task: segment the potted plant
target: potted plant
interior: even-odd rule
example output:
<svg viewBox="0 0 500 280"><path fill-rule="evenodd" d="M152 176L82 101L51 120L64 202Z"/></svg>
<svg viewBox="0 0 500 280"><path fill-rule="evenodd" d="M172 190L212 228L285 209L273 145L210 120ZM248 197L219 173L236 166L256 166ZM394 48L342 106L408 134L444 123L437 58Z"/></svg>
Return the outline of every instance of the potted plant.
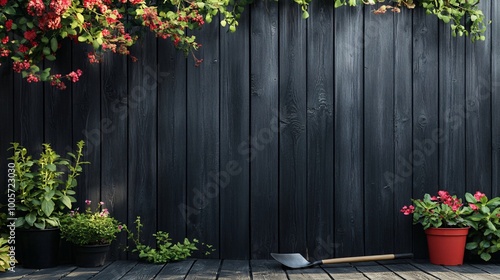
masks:
<svg viewBox="0 0 500 280"><path fill-rule="evenodd" d="M60 157L49 144L43 144L43 150L38 158L33 158L26 149L18 143L12 143L13 155L10 159L14 162L15 176L16 208L16 228L18 232L19 244L18 258L24 267L33 268L44 268L56 266L59 248L60 232L59 234L60 218L65 210L69 211L76 200L73 196L75 193L74 189L77 185L77 177L82 173L82 165L88 162L82 162L84 141L80 141L77 145L76 153L67 153L72 160Z"/></svg>
<svg viewBox="0 0 500 280"><path fill-rule="evenodd" d="M492 255L500 250L500 197L496 197L489 200L487 196L479 191L478 191L473 195L470 193L466 193L465 197L470 206L473 211L468 219L471 221L471 229L469 233L467 246L465 247L474 254L479 256L482 260L487 261L491 260Z"/></svg>
<svg viewBox="0 0 500 280"><path fill-rule="evenodd" d="M473 211L470 206L464 206L461 200L454 195L450 195L447 191L441 190L436 197L425 194L423 199L412 199L413 205L402 207L401 212L405 215L413 214L413 224L421 224L426 233L428 245L430 262L434 264L443 265L461 265L463 262L466 240L471 223L468 217Z"/></svg>
<svg viewBox="0 0 500 280"><path fill-rule="evenodd" d="M109 210L103 207L105 202L99 202L95 210L92 212L90 200L85 200L86 210L83 214L77 211L72 211L61 220L61 237L74 245L75 259L77 265L83 267L95 267L104 265L111 242L115 240L118 232L120 232L123 226L114 218L109 215Z"/></svg>

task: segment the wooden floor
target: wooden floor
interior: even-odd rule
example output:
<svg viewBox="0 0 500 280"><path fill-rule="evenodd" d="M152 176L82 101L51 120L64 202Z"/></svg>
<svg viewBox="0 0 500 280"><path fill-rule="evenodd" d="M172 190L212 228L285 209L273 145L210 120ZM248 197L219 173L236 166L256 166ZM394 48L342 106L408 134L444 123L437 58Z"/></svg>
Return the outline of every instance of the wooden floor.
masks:
<svg viewBox="0 0 500 280"><path fill-rule="evenodd" d="M66 265L48 269L35 270L16 267L16 272L0 273L0 279L100 279L104 280L125 279L241 279L347 279L351 280L364 279L448 279L452 280L461 279L500 279L500 264L466 264L454 267L432 265L425 261L399 261L376 262L349 264L329 265L313 268L294 270L287 270L275 261L269 260L254 260L250 261L232 260L188 260L183 262L170 263L166 265L157 265L131 261L120 261L110 262L99 268L81 268Z"/></svg>

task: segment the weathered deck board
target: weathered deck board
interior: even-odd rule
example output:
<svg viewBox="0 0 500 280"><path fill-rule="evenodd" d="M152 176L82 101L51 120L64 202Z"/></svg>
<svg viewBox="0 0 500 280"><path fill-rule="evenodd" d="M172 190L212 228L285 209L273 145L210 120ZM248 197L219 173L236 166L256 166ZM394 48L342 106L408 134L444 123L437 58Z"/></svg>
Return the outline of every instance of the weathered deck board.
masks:
<svg viewBox="0 0 500 280"><path fill-rule="evenodd" d="M266 279L280 280L287 279L286 273L282 269L280 264L274 261L268 260L251 260L251 267L252 275L254 280L268 280Z"/></svg>
<svg viewBox="0 0 500 280"><path fill-rule="evenodd" d="M481 280L500 279L500 265L491 263L485 264L465 264L461 266L446 266L432 265L428 261L414 260L407 260L347 264L325 265L303 269L288 269L273 260L223 260L205 259L197 260L193 259L171 263L164 265L159 265L133 261L116 261L108 263L104 267L92 268L81 268L69 265L62 265L54 268L35 270L37 269L25 269L20 266L15 268L15 272L0 273L0 279L12 280L23 279L61 279L66 280L101 279L105 280L112 279L131 279L135 280L144 279L185 279L189 280L196 279L234 279L271 280L328 279L341 280L382 279L431 280L435 279L448 280L466 279L471 280Z"/></svg>

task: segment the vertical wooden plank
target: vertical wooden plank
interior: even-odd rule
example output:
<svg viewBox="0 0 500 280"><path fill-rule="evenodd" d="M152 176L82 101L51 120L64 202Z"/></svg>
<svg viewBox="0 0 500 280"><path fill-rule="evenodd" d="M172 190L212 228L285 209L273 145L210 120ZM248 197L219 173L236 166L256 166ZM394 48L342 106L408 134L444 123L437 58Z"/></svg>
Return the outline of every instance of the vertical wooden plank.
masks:
<svg viewBox="0 0 500 280"><path fill-rule="evenodd" d="M246 155L239 151L241 143L248 142L250 129L249 111L250 79L249 71L250 67L249 40L249 34L248 13L245 12L240 19L237 32L231 34L222 28L220 34L221 54L220 107L220 124L221 128L220 133L220 163L219 172L214 176L218 177L221 197L220 202L220 250L222 259L250 259L250 232L249 185L250 181L249 164L246 160ZM233 52L236 48L239 52Z"/></svg>
<svg viewBox="0 0 500 280"><path fill-rule="evenodd" d="M491 29L487 29L485 34L486 38L485 42L480 41L473 43L468 41L466 47L466 64L467 64L465 76L466 82L466 150L466 187L467 191L472 192L480 190L490 196L492 191L491 178L492 171L491 166L491 85L492 78L491 73L491 67L492 63L491 58ZM491 3L487 1L483 1L478 5L485 15L486 21L491 17Z"/></svg>
<svg viewBox="0 0 500 280"><path fill-rule="evenodd" d="M56 152L62 156L65 156L65 152L63 152L68 145L73 146L72 129L72 97L71 93L72 83L63 79L63 81L67 88L64 90L60 90L48 83L44 83L45 90L44 123L44 142L49 143ZM72 71L71 56L72 47L70 41L65 41L57 53L57 62L45 62L45 67L51 68L52 74L58 74L65 75Z"/></svg>
<svg viewBox="0 0 500 280"><path fill-rule="evenodd" d="M200 67L195 67L194 61L189 60L188 65L187 108L187 184L188 188L187 211L188 237L197 238L201 241L212 245L218 250L209 257L219 258L220 251L219 240L220 236L219 229L219 216L220 196L219 179L213 176L219 171L220 156L219 151L220 132L219 125L220 104L219 75L219 32L218 19L215 17L212 24L208 24L203 27L203 32L196 32L197 39L203 46L196 55L204 60ZM202 256L198 252L195 257Z"/></svg>
<svg viewBox="0 0 500 280"><path fill-rule="evenodd" d="M99 64L91 64L87 58L86 53L92 51L92 47L85 44L75 44L73 47L73 70L81 69L83 74L78 82L72 88L73 102L72 106L73 110L73 142L68 144L66 149L73 150L76 148L75 143L81 140L85 140L84 156L84 160L91 163L83 166L83 173L78 179L78 184L76 197L78 206L84 210L84 202L87 198L97 204L101 199L101 139L107 135L110 131L109 121L103 118L101 120L100 69ZM112 216L116 213L111 212Z"/></svg>
<svg viewBox="0 0 500 280"><path fill-rule="evenodd" d="M101 106L102 128L108 130L102 135L101 142L101 198L106 204L109 210L116 219L124 223L128 222L127 199L127 188L128 182L127 178L128 154L127 142L128 128L127 122L128 118L128 108L127 91L128 87L127 78L127 58L116 54L106 54L101 65ZM115 247L111 251L111 258L125 259L127 255L122 250ZM120 234L115 244L127 244L126 235ZM128 223L129 228L134 228L132 224Z"/></svg>
<svg viewBox="0 0 500 280"><path fill-rule="evenodd" d="M410 163L413 167L413 197L420 198L426 193L437 194L438 186L438 147L432 143L432 134L436 132L438 127L438 86L439 82L436 73L438 73L438 26L436 18L427 16L422 8L414 11L413 30L413 148L410 158ZM425 237L423 233L419 228L416 232L414 240L414 253L417 258L427 258Z"/></svg>
<svg viewBox="0 0 500 280"><path fill-rule="evenodd" d="M491 95L492 101L492 150L492 192L491 197L495 197L500 195L500 169L500 97L498 93L500 92L500 63L492 63L491 75L492 81ZM496 62L500 61L500 49L494 46L500 46L500 21L498 15L500 15L500 3L497 1L491 0L492 10L491 15L497 15L490 26L491 30L491 61Z"/></svg>
<svg viewBox="0 0 500 280"><path fill-rule="evenodd" d="M439 185L440 189L447 189L450 193L463 197L465 190L465 162L465 67L465 41L470 39L462 37L452 37L449 25L440 23L439 28L440 32L439 45L439 127L429 143L435 143L439 148Z"/></svg>
<svg viewBox="0 0 500 280"><path fill-rule="evenodd" d="M395 212L392 206L394 202L393 194L394 186L386 182L384 176L385 172L394 170L394 134L393 130L394 96L394 57L393 53L394 35L393 28L377 28L383 26L390 26L393 22L394 15L381 16L374 14L370 8L365 8L365 32L364 67L364 86L365 90L364 101L364 194L366 198L364 207L365 223L365 243L368 245L365 250L365 254L378 254L394 252L394 245L389 242L379 242L383 240L394 240L394 225L393 221Z"/></svg>
<svg viewBox="0 0 500 280"><path fill-rule="evenodd" d="M157 232L157 116L157 92L158 88L157 81L157 52L156 37L149 32L136 45L131 48L131 53L138 58L137 62L129 63L128 72L129 87L128 92L128 119L129 123L128 132L128 180L129 184L128 193L128 224L133 223L138 215L142 218L140 222L144 225L142 235L145 243L151 246L155 246L153 234Z"/></svg>
<svg viewBox="0 0 500 280"><path fill-rule="evenodd" d="M251 185L251 222L250 230L252 259L270 258L270 252L278 252L278 211L278 141L279 137L278 120L279 77L278 70L278 6L277 2L256 1L252 6L251 17L251 38L250 43L251 61L259 61L259 63L251 63L251 125L250 132L253 139L263 139L268 145L257 145L250 143L242 144L239 148L250 163Z"/></svg>
<svg viewBox="0 0 500 280"><path fill-rule="evenodd" d="M14 92L13 73L11 63L4 63L0 68L0 100L2 100L0 107L0 133L0 204L7 204L7 195L5 195L8 187L7 183L8 175L8 163L11 161L7 159L12 156L12 151L7 151L14 139L14 96L16 93Z"/></svg>
<svg viewBox="0 0 500 280"><path fill-rule="evenodd" d="M279 45L280 53L279 57L280 109L280 134L279 173L279 195L280 227L279 244L281 252L295 252L306 253L307 246L306 242L307 238L306 220L307 210L307 171L306 167L307 155L306 113L307 87L306 77L307 73L306 56L306 22L301 17L300 7L291 2L280 2L279 21Z"/></svg>
<svg viewBox="0 0 500 280"><path fill-rule="evenodd" d="M332 202L334 198L334 122L333 118L334 84L334 59L333 32L331 28L333 24L333 6L331 1L318 1L310 3L310 15L307 26L307 40L309 44L307 50L307 93L307 194L307 227L308 231L307 246L310 256L317 260L334 257L334 246L333 242L334 234L334 206Z"/></svg>
<svg viewBox="0 0 500 280"><path fill-rule="evenodd" d="M36 155L42 152L42 144L44 140L44 85L41 83L29 83L22 79L20 75L15 75L14 88L14 116L14 140L27 148L32 155Z"/></svg>
<svg viewBox="0 0 500 280"><path fill-rule="evenodd" d="M394 237L395 252L412 252L412 219L400 214L399 211L403 205L411 204L412 190L413 167L410 162L410 158L412 150L412 81L412 51L411 53L412 45L412 12L404 8L400 15L395 16L394 41L395 55L394 66L394 173L385 173L386 181L394 186L394 210L396 214L394 227L398 230Z"/></svg>
<svg viewBox="0 0 500 280"><path fill-rule="evenodd" d="M335 192L335 234L336 256L350 256L364 254L364 243L359 241L364 240L363 229L363 133L363 28L362 8L357 7L343 7L335 9L335 136Z"/></svg>
<svg viewBox="0 0 500 280"><path fill-rule="evenodd" d="M158 47L158 145L158 229L169 233L173 240L182 240L186 235L186 171L186 98L186 58L182 52L175 49L170 40L159 40Z"/></svg>

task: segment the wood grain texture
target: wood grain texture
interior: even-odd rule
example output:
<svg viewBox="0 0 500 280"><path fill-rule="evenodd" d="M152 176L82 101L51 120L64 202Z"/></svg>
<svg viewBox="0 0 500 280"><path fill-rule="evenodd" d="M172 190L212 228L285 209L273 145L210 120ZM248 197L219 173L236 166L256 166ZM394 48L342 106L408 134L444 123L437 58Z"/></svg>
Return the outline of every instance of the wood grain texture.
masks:
<svg viewBox="0 0 500 280"><path fill-rule="evenodd" d="M118 279L122 278L125 275L130 271L137 265L137 262L125 261L116 261L106 267L97 275L92 278L93 279L101 280Z"/></svg>
<svg viewBox="0 0 500 280"><path fill-rule="evenodd" d="M307 243L306 215L307 211L307 136L306 103L307 97L306 92L307 88L306 73L306 22L301 20L299 7L290 2L280 2L279 24L279 55L280 67L279 76L280 82L279 95L280 124L279 155L279 198L279 226L279 248L281 252L293 252L306 253Z"/></svg>
<svg viewBox="0 0 500 280"><path fill-rule="evenodd" d="M364 254L365 246L360 240L364 240L363 227L363 166L363 52L363 28L362 9L356 8L340 8L335 10L335 136L335 198L334 202L335 208L335 256L339 257L360 255Z"/></svg>
<svg viewBox="0 0 500 280"><path fill-rule="evenodd" d="M246 155L240 151L240 144L249 142L250 136L250 74L250 55L248 47L250 38L248 33L249 27L249 13L244 13L239 21L238 33L231 33L221 27L220 38L221 70L220 91L220 162L219 171L214 175L219 179L220 193L220 257L224 259L248 259L250 252L250 185L250 170ZM236 48L241 51L233 52Z"/></svg>
<svg viewBox="0 0 500 280"><path fill-rule="evenodd" d="M365 250L365 254L378 254L394 252L394 245L387 241L394 240L394 216L395 212L392 206L394 202L394 187L385 180L385 172L394 172L394 131L393 127L394 101L394 57L392 47L394 40L393 30L388 28L376 28L372 26L387 26L391 24L393 19L389 17L379 17L369 9L365 9L365 33L364 66L364 134L364 194L365 198L364 217L365 223L364 228L366 244L371 244ZM376 219L381 216L386 219ZM386 242L379 242L386 239Z"/></svg>
<svg viewBox="0 0 500 280"><path fill-rule="evenodd" d="M288 276L288 279L292 280L313 279L323 280L324 279L331 279L327 273L321 268L306 268L308 269L303 269L287 270L286 272Z"/></svg>
<svg viewBox="0 0 500 280"><path fill-rule="evenodd" d="M166 265L164 267L158 275L157 274L157 279L167 280L168 279L173 280L183 278L185 277L193 265L195 261L193 260L184 260L186 261L175 262L169 263Z"/></svg>
<svg viewBox="0 0 500 280"><path fill-rule="evenodd" d="M144 280L155 279L158 274L163 267L163 264L140 263L139 263L131 269L124 277L123 277L119 279L128 280Z"/></svg>
<svg viewBox="0 0 500 280"><path fill-rule="evenodd" d="M13 71L11 70L12 64L10 63L4 63L0 68L0 98L2 101L0 107L0 131L0 167L0 182L6 182L0 184L0 194L6 194L8 187L7 181L8 179L8 169L7 167L9 162L8 158L12 156L12 152L7 150L11 145L10 143L14 141L14 95L16 94L14 91L14 86ZM0 198L0 204L7 204L7 195L2 195Z"/></svg>
<svg viewBox="0 0 500 280"><path fill-rule="evenodd" d="M260 259L270 258L270 252L278 252L279 208L278 192L279 148L279 133L278 104L279 100L278 17L278 2L273 2L258 1L253 4L251 12L250 41L251 58L260 57L263 63L251 63L250 67L251 91L250 132L252 139L238 147L250 163L250 197L251 209L250 218L251 258ZM265 145L259 144L258 146L252 143L253 138L256 142L260 137Z"/></svg>
<svg viewBox="0 0 500 280"><path fill-rule="evenodd" d="M157 112L158 70L155 63L157 61L156 40L154 35L150 34L142 39L138 44L131 48L131 52L137 54L141 59L134 63L129 64L128 71L129 80L128 97L128 191L128 224L135 222L136 216L140 216L143 225L142 234L143 242L151 246L155 245L153 234L157 232L157 132Z"/></svg>
<svg viewBox="0 0 500 280"><path fill-rule="evenodd" d="M85 140L84 156L84 160L91 163L83 166L83 171L81 175L78 179L77 196L77 202L75 206L84 209L84 201L88 199L97 204L101 200L101 146L103 138L108 131L108 125L106 119L101 118L101 101L100 66L97 64L90 64L85 53L91 51L92 47L85 44L75 44L73 47L73 53L72 57L73 65L73 69L78 69L82 70L83 74L77 84L71 88L73 98L72 99L72 143L67 144L66 149L74 151L76 148L76 143L81 140Z"/></svg>
<svg viewBox="0 0 500 280"><path fill-rule="evenodd" d="M121 56L108 54L104 57L104 61L101 64L101 120L102 124L101 147L101 198L115 218L124 223L128 222L128 206L127 201L128 179L128 143L127 139L128 135L128 105L127 94L128 84L126 79L127 75L127 58ZM122 234L118 236L117 240L111 249L111 258L125 259L127 255L122 249L118 249L116 243L127 244L126 236ZM128 223L128 227L134 228L133 224Z"/></svg>
<svg viewBox="0 0 500 280"><path fill-rule="evenodd" d="M334 67L334 46L331 26L333 26L333 4L329 1L319 1L311 3L310 10L311 16L308 20L307 29L307 41L309 42L307 51L307 164L307 247L310 257L317 259L330 258L334 256L334 206L332 202L334 198Z"/></svg>
<svg viewBox="0 0 500 280"><path fill-rule="evenodd" d="M491 196L495 197L500 195L500 188L496 187L500 185L500 110L493 109L492 112L492 183L492 192ZM492 91L491 100L492 108L496 108L500 108L500 97L497 92L500 92L500 63L492 63L491 68L491 93ZM500 21L494 20L490 26L491 28L491 46L496 46L500 45ZM491 50L491 61L495 62L500 61L500 49L492 47ZM491 14L496 15L500 14L500 4L496 1L491 1Z"/></svg>
<svg viewBox="0 0 500 280"><path fill-rule="evenodd" d="M413 143L412 152L410 156L410 163L413 167L413 192L412 197L417 198L422 197L426 193L437 193L438 189L438 148L436 143L432 140L432 136L438 129L438 117L439 83L437 74L439 69L438 64L438 28L437 19L428 16L421 10L414 12L413 29ZM416 231L413 248L416 258L427 258L425 237L422 231Z"/></svg>
<svg viewBox="0 0 500 280"><path fill-rule="evenodd" d="M492 63L491 58L491 29L488 29L485 34L487 41L474 43L467 42L466 51L466 70L465 74L466 92L466 141L466 185L467 191L472 192L480 190L490 197L491 191L491 176L492 172L491 165L491 140L491 107L492 97L491 84L492 80L491 71ZM491 18L491 3L484 1L477 6L484 12L486 18Z"/></svg>
<svg viewBox="0 0 500 280"><path fill-rule="evenodd" d="M282 270L282 265L277 262L273 260L251 260L250 263L252 274L253 280L283 280L287 279L287 274Z"/></svg>
<svg viewBox="0 0 500 280"><path fill-rule="evenodd" d="M394 213L399 213L394 216L394 227L397 229L394 236L394 245L396 253L412 252L412 239L413 235L412 220L398 212L404 205L408 205L411 201L412 193L412 187L413 167L410 163L410 158L412 150L413 119L412 112L413 87L412 82L412 73L413 69L412 62L412 41L412 20L411 11L402 9L401 16L394 16L394 40L399 43L394 45L394 157L394 173L386 172L384 175L386 182L393 185L394 191Z"/></svg>
<svg viewBox="0 0 500 280"><path fill-rule="evenodd" d="M220 234L220 193L219 180L212 175L219 173L220 159L220 90L219 85L220 77L219 44L218 40L219 34L218 18L214 18L213 23L205 26L202 33L196 33L199 42L204 45L196 55L205 60L199 67L194 67L194 61L190 60L188 64L187 73L188 80L187 87L187 166L187 207L189 212L186 217L188 237L197 238L202 242L213 245L216 249L220 248L219 242ZM209 256L214 259L219 257L220 251L217 251ZM194 256L203 256L200 252Z"/></svg>
<svg viewBox="0 0 500 280"><path fill-rule="evenodd" d="M194 264L189 273L184 279L188 280L192 280L205 279L203 280L217 279L219 268L221 264L221 260L197 260Z"/></svg>
<svg viewBox="0 0 500 280"><path fill-rule="evenodd" d="M224 279L228 280L237 279L251 279L250 272L250 266L248 261L242 260L224 260L222 263L219 274L218 279Z"/></svg>
<svg viewBox="0 0 500 280"><path fill-rule="evenodd" d="M158 125L158 197L158 229L169 232L173 240L182 240L186 235L186 210L183 206L186 201L187 177L186 161L187 149L186 145L187 129L187 101L186 94L187 78L186 74L187 60L184 54L176 50L170 40L158 40L158 115L157 119Z"/></svg>

